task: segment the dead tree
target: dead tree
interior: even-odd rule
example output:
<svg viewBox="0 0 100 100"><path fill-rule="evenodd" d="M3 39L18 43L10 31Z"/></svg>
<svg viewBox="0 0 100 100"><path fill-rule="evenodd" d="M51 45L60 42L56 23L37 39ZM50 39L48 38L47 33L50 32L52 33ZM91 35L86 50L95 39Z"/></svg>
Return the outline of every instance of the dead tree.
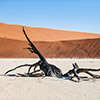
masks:
<svg viewBox="0 0 100 100"><path fill-rule="evenodd" d="M72 76L72 78L77 77L78 80L80 80L80 77L78 76L79 73L85 73L91 76L91 77L93 77L93 78L97 78L97 79L100 78L100 75L95 75L90 72L93 71L97 72L97 71L100 71L100 69L92 69L90 68L88 69L88 68L79 68L78 64L76 63L71 65L73 65L73 69L72 70L70 70L62 76L66 76L66 77ZM73 76L72 76L73 75Z"/></svg>
<svg viewBox="0 0 100 100"><path fill-rule="evenodd" d="M33 53L37 54L40 59L40 61L32 65L27 64L29 65L25 64L26 65L21 65L15 68L10 70L5 73L6 74L9 72L21 67L26 66L30 66L28 71L28 75L30 75L30 71L33 66L34 68L34 70L33 74L35 72L42 71L42 74L46 76L53 76L53 75L57 76L61 76L62 74L61 70L59 68L52 64L49 64L45 58L38 50L33 44L28 37L24 29L24 26L23 28L23 32L25 36L29 43L30 48L29 46L27 49L32 53ZM40 68L40 70L35 71L37 70L35 70L38 65Z"/></svg>
<svg viewBox="0 0 100 100"><path fill-rule="evenodd" d="M47 76L59 76L68 77L72 75L73 74L72 78L75 77L79 80L80 80L80 76L79 78L78 74L84 72L88 74L94 78L100 78L100 76L96 75L93 74L88 71L100 71L100 69L89 69L79 68L77 64L75 64L77 63L73 64L73 69L68 71L67 73L63 74L62 73L61 69L52 64L49 64L45 58L39 51L31 41L28 37L24 29L24 26L23 28L23 32L28 42L29 46L27 49L32 53L35 53L40 59L39 61L33 64L26 64L18 66L12 69L7 71L5 74L5 75L12 71L22 67L26 67L29 66L29 68L27 74L20 74L18 73L19 75L24 76L30 76L28 77L37 76L44 76L42 75ZM33 72L30 72L31 68L34 68ZM39 65L39 69L37 71L36 69ZM41 73L36 73L39 72Z"/></svg>

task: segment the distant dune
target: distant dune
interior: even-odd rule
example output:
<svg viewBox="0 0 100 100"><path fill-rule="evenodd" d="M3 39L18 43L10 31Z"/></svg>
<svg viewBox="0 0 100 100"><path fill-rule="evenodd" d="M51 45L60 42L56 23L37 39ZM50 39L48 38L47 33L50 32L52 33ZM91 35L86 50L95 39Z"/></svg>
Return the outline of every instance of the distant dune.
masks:
<svg viewBox="0 0 100 100"><path fill-rule="evenodd" d="M87 33L79 32L64 31L48 29L36 28L25 27L26 31L28 35L35 45L45 57L50 58L100 58L100 35L98 34ZM0 24L0 58L37 58L37 56L36 54L32 54L26 49L24 48L28 47L28 43L25 38L22 32L22 26L14 25L9 25L1 23Z"/></svg>
<svg viewBox="0 0 100 100"><path fill-rule="evenodd" d="M40 28L36 28L26 27L25 25L25 29L28 35L31 39L33 41L62 41L66 40L64 41L69 40L88 39L100 38L100 35L98 34L85 33L81 32L68 31L56 30L50 29ZM22 29L23 26L17 25L11 25L0 23L0 37L14 39L19 40L23 40L27 41L26 40L23 34Z"/></svg>
<svg viewBox="0 0 100 100"><path fill-rule="evenodd" d="M48 42L33 41L36 46L41 52L45 57L50 58L100 58L100 39L87 39L85 40L80 40L64 41ZM36 54L34 54L30 53L27 49L24 48L28 47L28 45L26 41L15 40L11 39L0 38L0 58L37 58Z"/></svg>

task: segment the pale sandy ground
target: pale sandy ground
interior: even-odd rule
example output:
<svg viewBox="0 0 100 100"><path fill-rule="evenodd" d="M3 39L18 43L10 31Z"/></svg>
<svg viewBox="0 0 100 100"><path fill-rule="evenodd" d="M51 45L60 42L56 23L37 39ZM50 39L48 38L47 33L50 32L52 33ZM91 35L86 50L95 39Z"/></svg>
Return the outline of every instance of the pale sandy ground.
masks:
<svg viewBox="0 0 100 100"><path fill-rule="evenodd" d="M100 100L100 79L96 80L95 79L91 79L88 81L82 81L78 83L74 82L64 78L48 77L26 77L2 76L3 75L5 71L21 64L30 63L30 64L36 62L34 61L38 61L38 59L0 59L0 83L0 100ZM81 67L88 68L100 68L100 59L48 59L48 61L58 66L62 69L63 73L67 72L68 70L72 68L71 62L72 63L77 62ZM8 73L10 74L14 74L20 72L26 72L27 68L21 68L21 69ZM95 73L100 75L100 72L96 73L95 71ZM86 74L85 75L86 77Z"/></svg>

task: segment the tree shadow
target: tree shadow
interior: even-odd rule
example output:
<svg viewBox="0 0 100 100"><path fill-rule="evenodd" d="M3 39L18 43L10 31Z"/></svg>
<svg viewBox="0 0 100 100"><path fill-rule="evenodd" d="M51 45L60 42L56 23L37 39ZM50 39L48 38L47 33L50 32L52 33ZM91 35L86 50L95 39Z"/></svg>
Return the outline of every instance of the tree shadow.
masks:
<svg viewBox="0 0 100 100"><path fill-rule="evenodd" d="M57 78L65 80L68 80L74 82L79 82L79 80L75 80L71 77L59 76Z"/></svg>
<svg viewBox="0 0 100 100"><path fill-rule="evenodd" d="M85 81L90 81L95 82L97 79L96 78L88 77L87 76L83 77L81 75L80 79L82 80L78 81L80 80L74 80L71 76L69 77L61 76L57 76L58 79L68 80L72 82L76 82ZM47 77L39 74L26 74L28 73L22 74L18 73L16 74L7 74L9 75L0 74L0 76L4 76L15 77L40 77L44 78ZM50 77L52 77L51 75Z"/></svg>

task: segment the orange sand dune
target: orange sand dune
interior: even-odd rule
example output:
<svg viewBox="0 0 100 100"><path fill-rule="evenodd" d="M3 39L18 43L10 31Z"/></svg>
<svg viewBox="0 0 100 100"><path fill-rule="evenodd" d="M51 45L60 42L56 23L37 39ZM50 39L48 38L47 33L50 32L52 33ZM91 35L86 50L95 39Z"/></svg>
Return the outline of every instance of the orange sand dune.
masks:
<svg viewBox="0 0 100 100"><path fill-rule="evenodd" d="M100 35L98 34L87 33L79 32L68 31L56 30L51 29L37 28L25 27L25 29L29 37L31 37L31 40L34 41L61 41L66 40L64 41L69 40L85 39L100 38ZM16 25L11 25L0 23L0 37L19 40L23 40L27 41L26 40L22 32L22 27L24 26Z"/></svg>
<svg viewBox="0 0 100 100"><path fill-rule="evenodd" d="M98 34L87 33L79 32L66 31L56 30L40 28L35 28L25 27L25 29L28 35L33 42L34 40L34 43L39 50L45 57L50 58L100 58L100 35ZM35 54L31 54L27 49L23 49L26 48L28 46L27 43L26 39L22 31L22 27L24 26L15 25L11 25L0 23L0 58L35 58L38 56Z"/></svg>
<svg viewBox="0 0 100 100"><path fill-rule="evenodd" d="M39 50L45 57L50 58L100 58L100 39L87 39L83 40L79 40L65 41L49 42L44 42L42 41L43 42L35 41L34 43ZM37 57L36 54L35 54L30 53L27 49L23 49L29 46L28 45L26 41L14 40L15 39L0 38L0 58L32 58Z"/></svg>

